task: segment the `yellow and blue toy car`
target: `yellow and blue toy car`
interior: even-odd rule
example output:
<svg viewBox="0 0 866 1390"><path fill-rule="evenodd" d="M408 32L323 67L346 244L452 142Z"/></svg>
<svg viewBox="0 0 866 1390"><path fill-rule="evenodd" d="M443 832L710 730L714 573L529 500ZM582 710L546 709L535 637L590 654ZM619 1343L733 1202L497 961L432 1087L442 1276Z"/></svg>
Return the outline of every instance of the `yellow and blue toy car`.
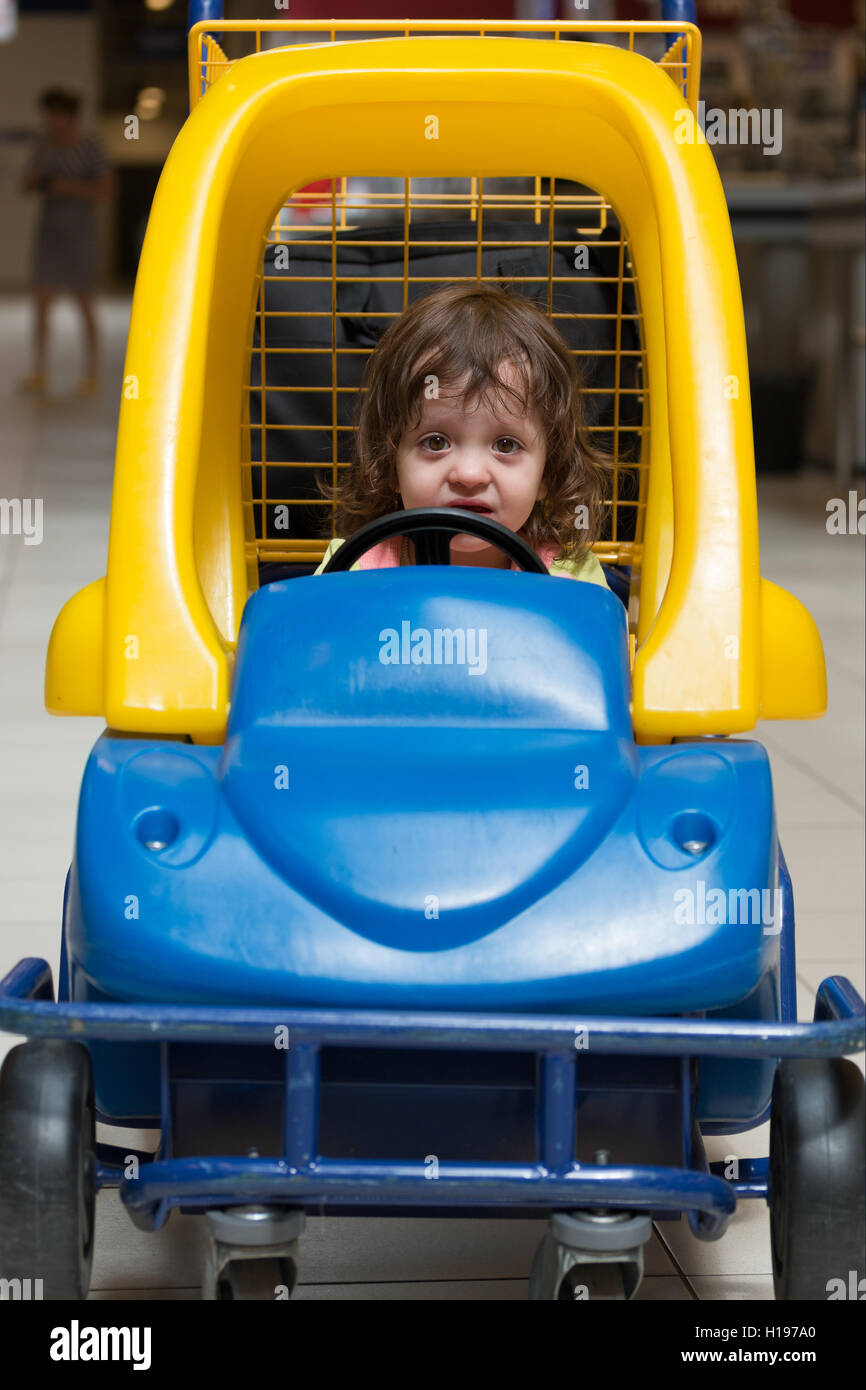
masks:
<svg viewBox="0 0 866 1390"><path fill-rule="evenodd" d="M550 1215L530 1280L534 1299L633 1297L652 1223L685 1215L700 1238L720 1238L741 1199L769 1202L777 1297L823 1299L832 1274L863 1267L863 1080L848 1054L863 1047L864 1002L844 977L823 981L813 1023L796 1022L793 895L777 835L768 755L746 735L760 719L817 718L825 708L824 656L814 622L796 599L760 576L748 371L739 283L724 193L707 144L676 137L697 102L701 36L693 24L535 24L219 21L214 8L190 29L191 114L170 152L152 208L135 291L121 404L107 574L68 601L52 631L45 678L48 709L107 721L85 769L63 912L63 954L57 1001L45 962L25 959L1 982L0 1026L29 1038L7 1056L0 1082L0 1274L42 1273L49 1298L87 1295L96 1189L116 1185L135 1224L157 1229L173 1208L206 1215L210 1237L205 1298L270 1297L295 1283L304 1213ZM355 534L317 578L315 473L344 466L350 404L364 360L387 321L438 280L504 280L539 296L575 351L593 363L594 425L616 457L607 533L597 548L612 587L554 582L519 538L475 514L400 511ZM770 1158L741 1161L736 1179L706 1160L702 1137L748 1130L771 1118ZM504 547L524 573L448 567L447 532L461 528ZM379 633L395 613L404 627L441 634L442 660L379 662ZM368 546L398 533L416 537L417 567L346 574ZM153 1153L95 1141L96 1123L154 1130ZM485 679L471 680L459 635L485 630Z"/></svg>

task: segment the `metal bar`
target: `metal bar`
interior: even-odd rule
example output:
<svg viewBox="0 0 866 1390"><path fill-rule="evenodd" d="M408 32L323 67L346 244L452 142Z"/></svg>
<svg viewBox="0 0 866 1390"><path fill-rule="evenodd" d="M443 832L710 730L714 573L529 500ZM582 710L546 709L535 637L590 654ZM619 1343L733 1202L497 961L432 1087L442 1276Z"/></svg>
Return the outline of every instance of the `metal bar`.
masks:
<svg viewBox="0 0 866 1390"><path fill-rule="evenodd" d="M210 70L210 63L203 60L202 52L208 36L219 42L223 34L209 34L205 29L199 29L194 37L191 30L197 25L211 25L222 20L223 14L223 0L189 0L187 15L189 73L190 79L190 107L204 93L211 81Z"/></svg>
<svg viewBox="0 0 866 1390"><path fill-rule="evenodd" d="M685 23L696 24L696 0L662 0L662 20L675 24ZM668 48L683 36L678 30L667 35Z"/></svg>
<svg viewBox="0 0 866 1390"><path fill-rule="evenodd" d="M793 887L781 844L777 840L778 860L778 877L781 895L780 970L780 1011L782 1020L797 1020L797 995L795 949L795 921Z"/></svg>
<svg viewBox="0 0 866 1390"><path fill-rule="evenodd" d="M624 260L626 240L621 228L619 240L615 329L614 370L613 466L611 539L616 541L618 537L618 505L620 470L619 464L620 446L620 404L622 384L622 310L623 294Z"/></svg>
<svg viewBox="0 0 866 1390"><path fill-rule="evenodd" d="M305 1169L317 1158L320 1058L320 1049L315 1046L291 1044L286 1059L286 1082L284 1100L284 1156L293 1169Z"/></svg>
<svg viewBox="0 0 866 1390"><path fill-rule="evenodd" d="M540 1162L549 1171L564 1174L574 1166L576 1131L577 1076L576 1054L573 1046L569 1054L548 1055L541 1058L539 1067L538 1106L536 1118L537 1151Z"/></svg>
<svg viewBox="0 0 866 1390"><path fill-rule="evenodd" d="M693 1151L693 1131L695 1123L695 1099L692 1081L692 1058L682 1057L680 1061L680 1120L683 1161L691 1168L696 1168ZM707 1171L705 1155L703 1155L702 1171Z"/></svg>
<svg viewBox="0 0 866 1390"><path fill-rule="evenodd" d="M294 1044L437 1048L566 1053L581 1029L586 1034L588 1050L604 1055L699 1055L732 1057L845 1055L863 1050L866 1004L846 978L836 975L823 982L818 994L832 1019L807 1023L587 1015L544 1015L300 1008L130 1003L54 1003L32 999L33 985L44 977L46 962L26 957L0 983L0 1030L31 1035L143 1041L211 1039L228 1042L273 1042L274 1027L289 1026Z"/></svg>
<svg viewBox="0 0 866 1390"><path fill-rule="evenodd" d="M206 88L207 80L201 69L200 47L209 27L218 22L220 40L225 32L254 36L256 53L262 50L262 34L292 32L300 37L309 33L309 43L326 34L329 43L336 43L338 34L401 36L408 39L412 34L491 37L545 35L558 42L583 33L597 43L606 35L626 35L629 51L636 51L636 38L665 33L667 47L678 38L684 38L686 47L687 99L692 109L696 110L701 51L701 32L693 23L680 20L681 8L672 13L670 21L609 21L599 24L591 21L505 20L486 28L472 20L425 20L413 25L386 20L357 20L325 21L321 19L227 20L220 18L223 0L197 0L203 6L200 19L194 20L196 0L191 0L188 28L188 55L190 78L190 105L194 106ZM678 23L678 32L672 35L666 31L670 22ZM679 6L693 4L693 0L673 0Z"/></svg>
<svg viewBox="0 0 866 1390"><path fill-rule="evenodd" d="M819 1024L829 1020L837 1020L852 1017L862 1008L863 1002L854 986L845 976L832 976L825 979L818 988L814 1010L815 1022Z"/></svg>
<svg viewBox="0 0 866 1390"><path fill-rule="evenodd" d="M296 275L292 280L300 285L322 285L332 283L342 285L369 285L371 280L367 275ZM467 282L479 278L474 275L409 275L409 285L449 285L453 282ZM328 309L300 310L282 310L282 314L290 314L307 318L322 318L328 313ZM535 285L546 284L549 275L509 275L509 279ZM588 321L609 318L613 321L617 314L560 314L551 317L560 318L580 318ZM402 275L377 275L377 285L402 285L405 280ZM605 285L614 284L613 275L587 275L587 285ZM549 278L556 284L574 284L569 275L553 275ZM399 318L399 314L384 309L378 311L377 318ZM283 275L263 275L267 281L281 281ZM635 314L624 314L623 318L636 318ZM353 314L353 318L361 318L360 314ZM479 241L476 245L484 248Z"/></svg>
<svg viewBox="0 0 866 1390"><path fill-rule="evenodd" d="M133 1212L142 1212L156 1203L216 1205L241 1204L254 1200L317 1204L332 1202L361 1205L442 1207L448 1205L550 1207L606 1206L640 1210L674 1209L699 1213L702 1238L720 1237L736 1207L736 1196L724 1179L683 1169L648 1166L574 1166L566 1172L554 1175L538 1164L457 1163L440 1161L436 1178L430 1181L423 1163L321 1159L308 1171L298 1171L283 1159L250 1159L215 1156L142 1164L137 1179L124 1179L120 1188L122 1201Z"/></svg>
<svg viewBox="0 0 866 1390"><path fill-rule="evenodd" d="M548 259L547 280L547 315L552 318L553 312L553 302L555 227L555 215L557 203L555 188L555 176L550 173L548 188L548 236L547 255ZM573 276L569 281L573 284Z"/></svg>
<svg viewBox="0 0 866 1390"><path fill-rule="evenodd" d="M484 177L478 177L477 184L478 193L477 212L476 267L476 277L479 282L482 280L483 254L484 241L483 234L484 202Z"/></svg>
<svg viewBox="0 0 866 1390"><path fill-rule="evenodd" d="M446 191L427 193L415 189L412 194L412 206L435 210L467 209L474 206L477 200L476 178L470 178L470 191L450 193ZM348 205L353 212L367 211L399 210L402 196L393 191L352 193L343 189L341 199L351 199ZM557 195L557 207L563 211L597 211L606 217L608 206L600 195L574 195L561 193ZM534 193L494 193L487 193L487 200L501 210L532 210L538 201ZM323 207L324 198L321 192L308 193L298 188L282 206L282 211L291 212L294 208ZM308 237L294 240L295 245L324 245L323 226L317 236L315 228ZM382 237L370 241L352 240L351 245L399 245L399 243ZM543 243L488 240L488 245L530 245ZM424 241L424 245L460 245L459 241L449 242ZM617 244L613 241L599 243L598 250L610 249ZM597 236L605 229L606 221L591 229ZM296 229L311 231L307 223L302 223ZM351 176L341 176L341 182Z"/></svg>
<svg viewBox="0 0 866 1390"><path fill-rule="evenodd" d="M320 19L240 20L219 19L220 28L228 32L246 33L285 32L327 32L333 42L337 32L402 32L401 37L411 37L413 33L434 34L468 33L478 36L512 33L563 33L584 32L594 34L661 34L670 27L671 19L630 21L616 20L599 22L583 20L503 20L485 29L478 20L448 20L424 19L407 26L398 20L378 19L341 19L336 21ZM695 21L682 21L686 27ZM202 22L214 23L213 18Z"/></svg>
<svg viewBox="0 0 866 1390"><path fill-rule="evenodd" d="M51 968L46 961L36 958L23 958L0 983L0 1000L4 992L4 987L9 984L9 994L13 997L27 998L36 1001L54 1002L53 977Z"/></svg>
<svg viewBox="0 0 866 1390"><path fill-rule="evenodd" d="M710 1172L701 1129L695 1114L692 1113L689 1130L688 1159L690 1170L706 1175ZM699 1238L706 1238L705 1227L705 1214L698 1209L692 1208L686 1214L688 1223L693 1235Z"/></svg>
<svg viewBox="0 0 866 1390"><path fill-rule="evenodd" d="M189 0L187 19L187 29L191 29L195 24L203 22L212 23L223 19L223 0Z"/></svg>
<svg viewBox="0 0 866 1390"><path fill-rule="evenodd" d="M267 279L279 277L267 277L264 272L265 266L263 261L260 277L259 290L259 341L260 383L258 388L247 388L251 390L258 389L260 393L260 418L262 426L259 438L260 442L261 496L259 500L262 536L266 536L268 531L267 492L268 488L267 437L267 376L266 321L266 295L265 284Z"/></svg>
<svg viewBox="0 0 866 1390"><path fill-rule="evenodd" d="M762 1198L766 1200L769 1194L769 1158L765 1156L757 1158L739 1158L738 1163L739 1176L735 1179L726 1178L724 1170L728 1164L728 1160L713 1161L709 1165L709 1173L726 1181L738 1198Z"/></svg>
<svg viewBox="0 0 866 1390"><path fill-rule="evenodd" d="M161 1127L159 1153L162 1158L169 1159L173 1154L173 1133L172 1094L170 1070L170 1043L164 1040L159 1044L160 1060L160 1097Z"/></svg>
<svg viewBox="0 0 866 1390"><path fill-rule="evenodd" d="M331 246L331 306L330 310L331 392L331 428L332 432L331 453L331 488L335 489L339 483L338 468L339 388L338 371L337 328L338 265L336 229L336 212L333 202L336 186L333 178L331 184L332 211ZM331 532L332 538L336 536L336 523L337 509L336 500L332 496L331 505Z"/></svg>

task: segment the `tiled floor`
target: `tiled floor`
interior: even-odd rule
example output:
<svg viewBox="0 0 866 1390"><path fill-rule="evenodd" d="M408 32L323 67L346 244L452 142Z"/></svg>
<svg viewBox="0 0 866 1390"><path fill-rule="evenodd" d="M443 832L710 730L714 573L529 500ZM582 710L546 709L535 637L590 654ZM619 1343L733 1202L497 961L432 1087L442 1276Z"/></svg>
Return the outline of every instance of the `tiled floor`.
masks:
<svg viewBox="0 0 866 1390"><path fill-rule="evenodd" d="M44 542L28 547L19 536L0 539L0 974L24 954L43 956L57 969L60 901L71 848L79 782L87 754L103 725L98 719L52 719L41 706L44 658L51 625L65 600L105 570L114 440L128 304L106 300L99 309L107 340L105 394L101 400L75 400L72 361L77 325L66 308L59 313L54 396L39 405L12 395L11 382L23 366L27 321L23 301L0 303L0 371L3 411L0 496L44 499ZM824 504L833 491L829 478L762 478L760 504L763 573L796 593L818 620L828 657L829 711L823 722L764 725L757 732L771 754L781 836L796 887L800 1018L809 1019L816 987L827 973L845 973L864 991L864 550L862 537L827 535ZM524 1299L533 1250L544 1226L536 1221L310 1220L303 1245L301 1299ZM657 1299L772 1299L767 1210L759 1203L744 1202L723 1242L696 1242L684 1223L663 1226L648 1249L647 1275L639 1297ZM193 1218L175 1216L158 1236L143 1235L129 1223L113 1190L100 1194L93 1298L194 1298L201 1269L202 1235ZM737 1138L707 1142L710 1158L766 1153L767 1127ZM15 1041L0 1036L0 1056Z"/></svg>

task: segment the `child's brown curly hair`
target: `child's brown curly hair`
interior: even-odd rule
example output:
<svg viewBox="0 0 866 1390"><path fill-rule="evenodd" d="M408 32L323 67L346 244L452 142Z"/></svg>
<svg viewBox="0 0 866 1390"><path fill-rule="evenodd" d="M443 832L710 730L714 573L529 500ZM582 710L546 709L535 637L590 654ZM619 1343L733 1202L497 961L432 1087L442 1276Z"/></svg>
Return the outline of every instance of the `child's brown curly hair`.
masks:
<svg viewBox="0 0 866 1390"><path fill-rule="evenodd" d="M442 387L455 387L468 377L462 400L469 404L492 391L501 402L503 390L517 398L521 414L537 411L546 431L545 497L537 501L522 531L531 546L554 545L558 558L579 559L599 537L602 527L606 471L612 462L589 439L581 390L581 375L569 347L540 307L530 299L495 285L474 282L447 284L415 302L387 328L368 361L356 402L354 463L335 488L320 482L322 493L337 503L337 533L345 538L370 521L401 508L396 461L403 434L420 419L425 384L433 374ZM505 361L515 365L519 389L511 390L498 374Z"/></svg>

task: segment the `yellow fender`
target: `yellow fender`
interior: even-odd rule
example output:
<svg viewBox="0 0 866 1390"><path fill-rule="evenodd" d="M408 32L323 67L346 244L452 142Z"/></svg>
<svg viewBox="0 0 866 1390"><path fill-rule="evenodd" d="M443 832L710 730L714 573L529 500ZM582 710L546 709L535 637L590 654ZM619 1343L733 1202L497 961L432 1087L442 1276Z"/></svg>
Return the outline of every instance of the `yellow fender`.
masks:
<svg viewBox="0 0 866 1390"><path fill-rule="evenodd" d="M219 742L224 737L235 644L245 599L256 584L255 537L246 526L239 453L256 275L264 235L289 192L318 179L351 174L417 177L517 176L544 171L603 191L627 230L640 292L648 370L650 452L633 703L635 732L642 741L752 729L759 718L807 717L824 712L824 658L814 623L796 599L760 580L754 462L743 312L728 213L717 170L707 144L687 139L689 109L666 73L638 54L605 45L471 37L423 37L303 46L267 51L237 61L200 100L172 146L154 200L135 287L120 416L106 580L77 594L60 613L49 641L45 704L55 713L102 713L112 728Z"/></svg>

